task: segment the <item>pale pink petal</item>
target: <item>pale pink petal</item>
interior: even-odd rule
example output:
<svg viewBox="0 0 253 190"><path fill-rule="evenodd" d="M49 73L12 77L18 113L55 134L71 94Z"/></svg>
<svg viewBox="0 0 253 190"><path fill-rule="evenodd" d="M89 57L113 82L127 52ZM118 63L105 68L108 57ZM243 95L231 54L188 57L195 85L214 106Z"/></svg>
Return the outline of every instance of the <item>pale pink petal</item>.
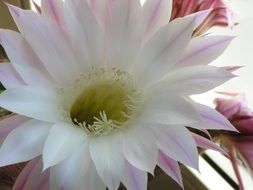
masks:
<svg viewBox="0 0 253 190"><path fill-rule="evenodd" d="M77 190L81 188L83 189L81 190L105 190L105 186L102 181L98 175L89 155L89 153L88 148L86 143L83 143L68 157L66 159L50 169L50 188L55 190L59 189L64 190L71 190L69 189Z"/></svg>
<svg viewBox="0 0 253 190"><path fill-rule="evenodd" d="M108 19L108 41L107 45L108 51L108 63L112 65L116 65L116 64L128 69L139 51L141 43L142 28L141 21L141 6L140 1L126 0L119 1L115 1L112 7L112 11Z"/></svg>
<svg viewBox="0 0 253 190"><path fill-rule="evenodd" d="M123 157L121 153L122 147L122 140L121 136L118 135L120 134L115 134L109 136L99 137L92 139L91 140L89 146L90 154L93 162L99 175L108 188L114 190L118 189L119 183L120 185L121 176L125 175L124 174L123 171L125 162ZM103 155L101 156L98 155Z"/></svg>
<svg viewBox="0 0 253 190"><path fill-rule="evenodd" d="M196 169L198 169L198 154L195 141L193 139L190 133L185 127L179 126L171 126L153 123L154 124L148 124L148 126L153 132L156 138L157 144L157 145L161 151L171 157L171 158L184 164L192 167Z"/></svg>
<svg viewBox="0 0 253 190"><path fill-rule="evenodd" d="M31 119L23 116L17 115L12 115L2 120L0 120L0 138L1 140L6 138L9 133L13 130L19 127L25 123L26 122L30 120Z"/></svg>
<svg viewBox="0 0 253 190"><path fill-rule="evenodd" d="M190 95L202 93L212 89L222 84L230 79L234 77L235 76L231 73L221 68L216 67L207 65L206 66L198 65L197 66L185 67L178 69L177 69L173 71L162 80L160 81L152 87L150 88L152 89L157 93L163 93L165 92L173 94L174 93L182 95Z"/></svg>
<svg viewBox="0 0 253 190"><path fill-rule="evenodd" d="M224 150L213 142L209 140L206 138L194 133L192 133L192 137L193 137L198 147L200 147L206 149L211 149L219 152L225 155L227 154Z"/></svg>
<svg viewBox="0 0 253 190"><path fill-rule="evenodd" d="M69 0L64 2L64 14L68 16L65 17L66 25L66 30L69 35L70 41L76 57L78 58L79 66L83 69L87 68L87 66L98 64L104 64L105 52L104 47L105 49L105 41L104 37L105 35L102 30L97 21L96 18L88 4L85 0Z"/></svg>
<svg viewBox="0 0 253 190"><path fill-rule="evenodd" d="M147 177L147 173L144 171L140 170L136 168L127 161L125 161L125 166L124 175L122 181L126 188L130 190L146 190L147 188L147 181L148 181Z"/></svg>
<svg viewBox="0 0 253 190"><path fill-rule="evenodd" d="M50 171L48 170L42 172L42 161L41 157L38 157L29 162L22 171L18 177L14 185L13 190L45 190L49 189L49 175Z"/></svg>
<svg viewBox="0 0 253 190"><path fill-rule="evenodd" d="M201 123L191 125L191 127L202 129L209 129L224 130L233 131L237 131L233 125L221 114L215 110L204 105L195 103L197 104L194 104L196 108L200 114L201 118Z"/></svg>
<svg viewBox="0 0 253 190"><path fill-rule="evenodd" d="M202 65L208 64L210 63L217 58L223 53L226 48L231 42L234 37L228 36L200 36L202 37L197 37L192 39L189 44L182 58L178 63L177 66L183 66Z"/></svg>
<svg viewBox="0 0 253 190"><path fill-rule="evenodd" d="M133 68L133 72L138 76L138 80L145 85L149 84L164 77L173 66L178 62L189 42L191 38L195 21L195 17L188 17L186 18L178 19L162 27L144 46L140 52L137 59L134 63Z"/></svg>
<svg viewBox="0 0 253 190"><path fill-rule="evenodd" d="M0 80L2 84L3 84L6 89L11 88L13 88L24 85L25 83L24 81L16 71L10 63L1 63L0 66Z"/></svg>
<svg viewBox="0 0 253 190"><path fill-rule="evenodd" d="M39 86L44 86L48 87L52 86L53 82L52 77L51 77L43 64L31 48L29 44L27 42L22 35L16 32L8 30L0 30L0 40L12 64L12 65L19 74L20 76L27 84Z"/></svg>
<svg viewBox="0 0 253 190"><path fill-rule="evenodd" d="M8 89L1 93L0 96L0 106L12 112L29 117L40 120L49 121L49 122L53 121L57 121L63 118L59 110L59 106L57 104L57 97L58 99L56 92L53 91L48 89L35 87L23 86L24 87L20 87L13 89Z"/></svg>
<svg viewBox="0 0 253 190"><path fill-rule="evenodd" d="M17 163L26 161L31 159L41 154L43 149L44 143L49 131L51 124L39 121L34 120L30 120L12 131L6 138L3 143L0 149L0 166L4 166Z"/></svg>
<svg viewBox="0 0 253 190"><path fill-rule="evenodd" d="M33 0L32 1L32 2L37 12L41 14L41 7L38 3Z"/></svg>
<svg viewBox="0 0 253 190"><path fill-rule="evenodd" d="M73 152L85 139L85 134L82 130L82 129L75 128L72 124L64 123L57 123L52 126L52 127L46 140L44 145L42 157L43 157L43 164L44 164L43 168L46 169L57 164L63 160Z"/></svg>
<svg viewBox="0 0 253 190"><path fill-rule="evenodd" d="M143 6L143 23L145 39L147 40L154 34L163 26L167 24L170 18L172 6L172 1L168 0L146 0Z"/></svg>
<svg viewBox="0 0 253 190"><path fill-rule="evenodd" d="M56 82L67 84L65 83L71 81L78 76L78 65L76 60L70 47L67 39L63 31L53 22L48 18L42 16L32 11L19 9L19 8L9 5L10 11L19 29L38 56L42 61L50 74L58 81Z"/></svg>
<svg viewBox="0 0 253 190"><path fill-rule="evenodd" d="M63 1L61 0L44 0L42 1L41 2L41 9L42 15L52 19L62 28L64 29L64 24L65 26L64 20L63 3Z"/></svg>
<svg viewBox="0 0 253 190"><path fill-rule="evenodd" d="M178 162L172 159L164 153L161 151L159 151L157 165L168 175L173 179L182 187L183 187L183 183L180 168Z"/></svg>
<svg viewBox="0 0 253 190"><path fill-rule="evenodd" d="M145 129L146 124L141 124L144 126L133 126L129 129L125 131L124 132L123 140L124 140L123 154L127 161L132 165L139 169L144 171L148 171L149 173L153 173L156 163L157 159L158 149L155 143L156 141L154 136L149 130Z"/></svg>
<svg viewBox="0 0 253 190"><path fill-rule="evenodd" d="M165 94L161 94L153 96L152 97L147 99L145 103L145 110L144 108L139 119L145 122L153 122L163 124L175 125L176 124L184 124L186 125L191 123L195 123L199 121L200 117L195 109L195 108L190 102L183 98L182 97L174 96L168 93L163 93Z"/></svg>

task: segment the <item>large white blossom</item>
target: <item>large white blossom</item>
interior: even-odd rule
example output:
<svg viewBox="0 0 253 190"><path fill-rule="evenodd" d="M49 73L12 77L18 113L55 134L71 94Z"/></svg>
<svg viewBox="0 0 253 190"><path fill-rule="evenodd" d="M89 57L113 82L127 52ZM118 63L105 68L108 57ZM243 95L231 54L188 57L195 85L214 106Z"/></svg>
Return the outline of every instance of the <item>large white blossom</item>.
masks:
<svg viewBox="0 0 253 190"><path fill-rule="evenodd" d="M182 181L178 162L198 169L198 146L222 151L208 140L190 132L186 126L201 130L210 129L219 129L234 130L230 123L217 112L203 105L194 103L188 96L207 91L223 83L234 76L228 69L207 65L221 54L233 38L229 36L203 36L192 38L193 32L204 17L204 12L176 19L169 23L172 2L168 0L147 0L143 6L136 0L64 0L42 0L41 14L9 5L10 11L21 33L8 30L0 30L0 41L12 63L0 64L0 78L6 89L0 96L0 106L16 114L0 122L0 137L3 142L0 151L0 167L31 160L20 175L15 184L14 189L41 189L98 190L107 188L116 190L121 182L130 190L145 190L147 186L147 172L153 173L156 164L181 185Z"/></svg>

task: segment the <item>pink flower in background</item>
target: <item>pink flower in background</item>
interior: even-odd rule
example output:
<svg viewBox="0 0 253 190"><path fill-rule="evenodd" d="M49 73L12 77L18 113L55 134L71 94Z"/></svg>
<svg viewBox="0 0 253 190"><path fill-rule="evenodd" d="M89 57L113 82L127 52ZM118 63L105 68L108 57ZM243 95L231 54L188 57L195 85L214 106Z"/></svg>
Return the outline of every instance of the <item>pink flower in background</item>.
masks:
<svg viewBox="0 0 253 190"><path fill-rule="evenodd" d="M201 24L194 32L194 36L198 36L205 33L206 31L215 26L228 27L232 27L236 24L235 21L235 14L233 11L229 1L225 0L173 0L173 7L172 11L171 20L189 15L190 14L207 10L210 10L207 17L205 18Z"/></svg>
<svg viewBox="0 0 253 190"><path fill-rule="evenodd" d="M238 164L243 163L247 168L251 175L253 176L253 117L253 112L248 106L244 95L239 94L235 94L223 93L230 97L229 99L219 98L215 99L216 110L225 116L236 128L240 133L227 132L221 133L219 137L218 137L220 144L226 148L229 154L237 177L240 185L240 189L244 189L243 186L243 180L240 175L238 168Z"/></svg>

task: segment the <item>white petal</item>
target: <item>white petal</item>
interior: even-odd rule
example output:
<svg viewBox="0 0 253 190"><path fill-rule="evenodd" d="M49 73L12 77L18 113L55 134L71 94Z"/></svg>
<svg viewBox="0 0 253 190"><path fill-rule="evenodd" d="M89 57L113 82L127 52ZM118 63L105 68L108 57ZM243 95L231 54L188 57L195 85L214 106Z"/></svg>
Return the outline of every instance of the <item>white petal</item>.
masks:
<svg viewBox="0 0 253 190"><path fill-rule="evenodd" d="M43 159L44 169L53 166L57 164L71 154L75 148L79 146L84 140L86 136L84 131L80 129L76 128L72 125L67 123L57 123L53 125L45 142L45 145L43 151L43 156L42 154Z"/></svg>
<svg viewBox="0 0 253 190"><path fill-rule="evenodd" d="M125 161L125 167L124 174L122 181L126 188L130 190L146 190L147 188L147 181L148 181L147 177L147 173L136 168L127 161Z"/></svg>
<svg viewBox="0 0 253 190"><path fill-rule="evenodd" d="M157 147L155 143L156 141L154 138L153 134L149 131L144 126L140 127L136 126L132 126L132 129L128 129L128 130L124 132L124 143L123 152L124 156L130 164L141 170L146 171L150 172L148 173L153 173L156 164L158 151Z"/></svg>
<svg viewBox="0 0 253 190"><path fill-rule="evenodd" d="M187 124L199 122L200 118L194 106L184 98L176 96L171 96L171 95L167 93L164 94L154 95L154 96L146 100L145 107L141 114L140 119L143 122L148 122L166 124L171 124L169 125L178 124Z"/></svg>
<svg viewBox="0 0 253 190"><path fill-rule="evenodd" d="M157 163L160 168L168 175L173 179L182 187L183 187L183 183L180 168L178 162L172 159L161 151L159 151L158 158L158 163Z"/></svg>
<svg viewBox="0 0 253 190"><path fill-rule="evenodd" d="M231 42L234 37L228 36L200 36L202 37L197 37L192 39L189 44L182 58L177 65L177 66L181 67L182 66L203 65L211 63L214 60L220 56Z"/></svg>
<svg viewBox="0 0 253 190"><path fill-rule="evenodd" d="M175 65L181 57L191 38L195 22L195 17L188 17L186 18L180 18L175 20L164 26L145 44L133 66L133 72L135 72L139 79L141 84L150 84L150 83L160 79L166 74L167 74L171 67Z"/></svg>
<svg viewBox="0 0 253 190"><path fill-rule="evenodd" d="M156 138L157 143L160 150L169 156L173 159L182 163L186 165L188 165L196 169L198 169L198 154L196 144L192 137L190 133L185 127L179 126L171 126L156 124L150 124L148 125L153 132Z"/></svg>
<svg viewBox="0 0 253 190"><path fill-rule="evenodd" d="M86 143L83 143L67 158L63 161L50 169L50 188L54 190L94 190L105 190L105 186L99 176L98 176L93 163L90 158L88 148Z"/></svg>
<svg viewBox="0 0 253 190"><path fill-rule="evenodd" d="M141 6L140 1L136 0L135 1L131 0L121 0L119 1L115 1L112 7L112 11L108 19L109 24L108 29L108 54L109 52L108 59L108 63L114 65L116 64L125 66L125 68L129 68L130 63L132 62L139 50L141 43L142 26L141 23Z"/></svg>
<svg viewBox="0 0 253 190"><path fill-rule="evenodd" d="M69 0L64 2L64 11L66 23L66 29L69 35L75 54L77 57L81 68L85 68L93 64L103 64L104 56L104 50L105 42L104 35L100 27L97 22L95 17L86 1L87 0Z"/></svg>
<svg viewBox="0 0 253 190"><path fill-rule="evenodd" d="M43 64L40 60L27 42L22 35L16 32L8 30L0 30L0 40L12 64L12 65L22 78L27 84L50 87L51 86L52 86L53 81L47 70Z"/></svg>
<svg viewBox="0 0 253 190"><path fill-rule="evenodd" d="M0 120L0 138L1 140L5 139L10 132L16 128L17 128L22 125L26 122L30 120L31 119L23 116L17 115L13 115L11 116L6 118L2 120Z"/></svg>
<svg viewBox="0 0 253 190"><path fill-rule="evenodd" d="M122 147L122 140L121 136L118 135L120 134L116 134L108 136L93 138L90 143L89 148L91 156L92 159L99 175L110 190L117 190L120 183L121 177L123 175L124 163L124 159L121 153Z"/></svg>
<svg viewBox="0 0 253 190"><path fill-rule="evenodd" d="M143 6L143 15L144 29L145 39L147 40L160 29L160 28L168 23L170 18L172 7L172 1L170 0L146 0Z"/></svg>
<svg viewBox="0 0 253 190"><path fill-rule="evenodd" d="M200 129L210 129L221 130L238 131L224 116L215 110L207 106L200 104L194 103L195 107L198 111L200 114L201 118L201 122L196 124L191 125L191 127L197 128Z"/></svg>
<svg viewBox="0 0 253 190"><path fill-rule="evenodd" d="M65 83L75 79L78 73L78 66L72 51L69 46L69 43L63 31L53 22L49 19L38 14L32 11L27 10L23 10L13 6L9 6L10 11L19 29L24 35L26 39L32 47L35 52L45 65L48 70L53 77L60 83Z"/></svg>
<svg viewBox="0 0 253 190"><path fill-rule="evenodd" d="M156 94L167 92L168 93L180 95L190 95L202 93L212 89L222 84L228 80L234 77L235 76L231 73L221 68L216 67L207 65L205 66L199 65L201 66L193 66L185 67L178 69L175 70L171 72L162 80L155 85L151 87Z"/></svg>
<svg viewBox="0 0 253 190"><path fill-rule="evenodd" d="M45 190L49 189L49 170L42 172L42 161L41 157L39 157L32 160L32 161L27 164L18 177L14 185L13 190L19 190L23 189L28 190Z"/></svg>
<svg viewBox="0 0 253 190"><path fill-rule="evenodd" d="M57 104L57 97L56 93L51 90L43 88L31 87L27 86L23 86L18 88L5 90L4 92L0 94L0 106L6 109L15 113L36 119L40 120L49 121L49 122L53 121L57 121L63 117L60 114L59 108Z"/></svg>
<svg viewBox="0 0 253 190"><path fill-rule="evenodd" d="M13 88L24 85L26 83L23 80L10 63L1 63L0 66L0 80L4 87L8 89L9 88Z"/></svg>
<svg viewBox="0 0 253 190"><path fill-rule="evenodd" d="M47 136L50 128L50 124L44 122L33 120L32 120L25 123L21 126L15 129L7 136L2 145L0 151L0 165L3 166L12 164L26 161L31 159L41 154L43 149L44 143Z"/></svg>

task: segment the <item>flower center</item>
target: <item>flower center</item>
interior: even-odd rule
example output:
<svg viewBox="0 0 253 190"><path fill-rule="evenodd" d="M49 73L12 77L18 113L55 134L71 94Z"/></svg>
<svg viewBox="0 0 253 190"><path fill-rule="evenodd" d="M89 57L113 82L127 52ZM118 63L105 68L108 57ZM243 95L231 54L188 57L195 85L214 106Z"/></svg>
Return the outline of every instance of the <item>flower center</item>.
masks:
<svg viewBox="0 0 253 190"><path fill-rule="evenodd" d="M93 77L89 80L88 84L83 87L84 90L80 91L79 95L75 99L72 104L70 108L70 117L75 126L82 128L91 136L102 136L111 134L113 131L118 130L124 127L136 116L139 109L142 98L142 93L137 90L131 78L128 74L114 69L110 72L102 76L98 79L92 80L95 78Z"/></svg>
<svg viewBox="0 0 253 190"><path fill-rule="evenodd" d="M127 96L128 92L118 84L116 83L103 82L96 84L92 85L86 88L77 99L73 105L71 109L71 117L74 123L76 124L85 122L86 124L91 125L100 117L101 113L106 113L106 116L112 120L121 123L126 121L127 119L125 115L121 112L128 113L127 107L124 105L128 98Z"/></svg>

